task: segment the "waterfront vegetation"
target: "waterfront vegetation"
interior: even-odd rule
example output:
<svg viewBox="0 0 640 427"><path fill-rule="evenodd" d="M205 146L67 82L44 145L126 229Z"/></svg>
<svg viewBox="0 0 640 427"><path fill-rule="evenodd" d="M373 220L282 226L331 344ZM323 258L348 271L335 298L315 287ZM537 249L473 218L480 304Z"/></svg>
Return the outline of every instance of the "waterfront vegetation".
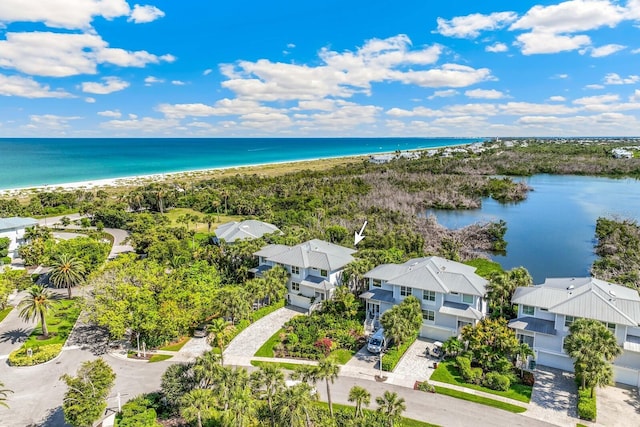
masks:
<svg viewBox="0 0 640 427"><path fill-rule="evenodd" d="M598 218L595 231L597 242L595 250L599 257L592 266L592 272L595 277L633 288L640 291L640 227L636 220L624 219Z"/></svg>

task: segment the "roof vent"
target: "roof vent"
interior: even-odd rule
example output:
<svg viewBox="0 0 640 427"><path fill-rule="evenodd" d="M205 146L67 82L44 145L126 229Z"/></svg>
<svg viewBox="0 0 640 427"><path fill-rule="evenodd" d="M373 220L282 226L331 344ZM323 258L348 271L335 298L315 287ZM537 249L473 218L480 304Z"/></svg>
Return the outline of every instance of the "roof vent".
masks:
<svg viewBox="0 0 640 427"><path fill-rule="evenodd" d="M571 290L575 288L574 285L571 285L566 288L569 290Z"/></svg>
<svg viewBox="0 0 640 427"><path fill-rule="evenodd" d="M442 265L444 266L441 266L441 270L444 271L446 270L446 266Z"/></svg>
<svg viewBox="0 0 640 427"><path fill-rule="evenodd" d="M615 291L613 290L609 290L609 294L615 297L616 295Z"/></svg>

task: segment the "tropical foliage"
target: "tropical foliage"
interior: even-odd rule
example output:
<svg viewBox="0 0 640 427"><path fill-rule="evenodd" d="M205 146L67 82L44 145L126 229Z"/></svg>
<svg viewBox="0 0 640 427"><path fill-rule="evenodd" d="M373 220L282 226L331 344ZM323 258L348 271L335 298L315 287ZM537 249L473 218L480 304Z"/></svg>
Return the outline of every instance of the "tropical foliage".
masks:
<svg viewBox="0 0 640 427"><path fill-rule="evenodd" d="M394 305L391 309L384 312L380 318L380 322L385 331L385 334L392 338L394 346L399 347L406 341L417 335L422 325L422 314L420 301L415 296L407 296L400 304Z"/></svg>
<svg viewBox="0 0 640 427"><path fill-rule="evenodd" d="M598 218L595 231L597 242L595 250L599 258L594 261L592 268L592 273L595 277L640 290L640 227L636 221L628 219L622 220L616 219Z"/></svg>
<svg viewBox="0 0 640 427"><path fill-rule="evenodd" d="M49 336L46 319L46 315L55 305L58 299L58 296L42 286L34 285L28 291L27 296L18 304L19 316L26 321L31 321L39 319L42 330L42 334L45 338Z"/></svg>
<svg viewBox="0 0 640 427"><path fill-rule="evenodd" d="M487 298L489 305L490 313L492 317L500 317L510 319L516 317L516 311L511 301L516 288L521 287L533 286L533 279L524 267L519 267L508 271L498 272L491 274L487 288Z"/></svg>
<svg viewBox="0 0 640 427"><path fill-rule="evenodd" d="M83 281L85 270L84 264L79 260L65 253L61 253L52 261L52 270L49 277L50 282L55 286L59 288L66 288L68 291L68 298L71 299L72 295L71 289L79 284Z"/></svg>

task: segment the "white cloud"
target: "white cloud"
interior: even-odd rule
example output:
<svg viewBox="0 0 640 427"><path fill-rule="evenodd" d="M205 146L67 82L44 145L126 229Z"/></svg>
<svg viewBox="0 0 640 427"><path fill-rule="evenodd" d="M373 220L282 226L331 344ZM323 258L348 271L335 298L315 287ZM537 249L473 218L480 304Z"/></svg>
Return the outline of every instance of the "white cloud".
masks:
<svg viewBox="0 0 640 427"><path fill-rule="evenodd" d="M139 117L135 114L132 113L128 114L129 119L132 119L133 120L138 118Z"/></svg>
<svg viewBox="0 0 640 427"><path fill-rule="evenodd" d="M517 43L521 48L523 55L542 54L547 54L580 49L591 44L591 40L589 36L583 35L577 35L573 36L567 35L560 35L548 32L535 32L525 33L516 37Z"/></svg>
<svg viewBox="0 0 640 427"><path fill-rule="evenodd" d="M497 114L498 110L495 104L459 104L446 106L437 110L420 106L410 110L406 110L398 108L392 108L385 113L388 115L394 117L445 117L466 115L481 116L491 116Z"/></svg>
<svg viewBox="0 0 640 427"><path fill-rule="evenodd" d="M494 99L500 99L505 97L504 93L500 91L491 89L493 90L473 89L475 90L469 90L465 91L465 95L471 98Z"/></svg>
<svg viewBox="0 0 640 427"><path fill-rule="evenodd" d="M609 44L596 48L592 48L590 56L593 57L605 57L622 50L627 47L622 45L616 44Z"/></svg>
<svg viewBox="0 0 640 427"><path fill-rule="evenodd" d="M82 117L74 116L61 116L50 114L45 114L43 115L29 115L30 121L24 128L30 130L34 130L41 134L44 133L55 132L61 134L65 134L67 129L68 129L72 126L67 122L80 119Z"/></svg>
<svg viewBox="0 0 640 427"><path fill-rule="evenodd" d="M286 47L289 49L292 49L296 47L296 45L292 43L288 43Z"/></svg>
<svg viewBox="0 0 640 427"><path fill-rule="evenodd" d="M640 52L640 48L636 49L635 49L630 52L633 54L639 54Z"/></svg>
<svg viewBox="0 0 640 427"><path fill-rule="evenodd" d="M437 18L438 27L437 32L445 36L463 38L474 38L478 37L481 31L500 29L517 19L517 14L514 12L497 12L489 15L474 14L458 17L448 20L441 18Z"/></svg>
<svg viewBox="0 0 640 427"><path fill-rule="evenodd" d="M186 84L185 82L178 80L173 80L172 79L171 84L178 86L182 86Z"/></svg>
<svg viewBox="0 0 640 427"><path fill-rule="evenodd" d="M504 52L508 51L508 47L506 44L499 42L496 43L485 47L485 51L490 52L497 53Z"/></svg>
<svg viewBox="0 0 640 427"><path fill-rule="evenodd" d="M203 75L206 76L210 74L213 70L211 69L207 69L203 71Z"/></svg>
<svg viewBox="0 0 640 427"><path fill-rule="evenodd" d="M509 102L499 106L500 109L503 114L514 115L555 115L574 114L577 110L576 108L568 107L564 105L552 104L544 104L524 102Z"/></svg>
<svg viewBox="0 0 640 427"><path fill-rule="evenodd" d="M604 84L609 85L613 85L634 84L640 82L640 75L630 75L625 78L621 77L616 73L607 73L604 78Z"/></svg>
<svg viewBox="0 0 640 427"><path fill-rule="evenodd" d="M101 128L118 131L135 132L140 132L149 134L154 133L169 133L179 127L180 123L174 119L159 119L147 117L140 119L136 117L127 120L111 120L100 124Z"/></svg>
<svg viewBox="0 0 640 427"><path fill-rule="evenodd" d="M557 74L551 77L553 79L566 79L570 76L567 74Z"/></svg>
<svg viewBox="0 0 640 427"><path fill-rule="evenodd" d="M572 33L591 30L606 26L612 28L625 19L625 9L607 0L570 0L555 5L545 6L538 5L533 7L523 16L511 25L510 30L532 30L532 32L556 34L563 33Z"/></svg>
<svg viewBox="0 0 640 427"><path fill-rule="evenodd" d="M369 105L361 105L354 103L341 100L335 101L335 108L331 111L326 112L321 112L309 115L304 118L300 118L296 121L296 125L306 128L307 130L338 131L355 130L358 126L363 125L371 126L377 122L376 116L381 111L380 107Z"/></svg>
<svg viewBox="0 0 640 427"><path fill-rule="evenodd" d="M129 83L120 79L117 77L106 77L101 80L105 81L103 83L97 82L83 82L81 85L82 91L86 93L101 94L101 95L108 94L126 89L129 85Z"/></svg>
<svg viewBox="0 0 640 427"><path fill-rule="evenodd" d="M130 8L125 0L1 0L0 5L0 22L8 23L13 22L44 22L48 27L70 29L88 29L94 17L100 16L108 20L129 14Z"/></svg>
<svg viewBox="0 0 640 427"><path fill-rule="evenodd" d="M549 96L549 101L556 102L562 102L566 101L566 98L562 96L551 96L550 98Z"/></svg>
<svg viewBox="0 0 640 427"><path fill-rule="evenodd" d="M86 97L85 100L85 102L90 103L95 103L96 101L96 99L92 97Z"/></svg>
<svg viewBox="0 0 640 427"><path fill-rule="evenodd" d="M604 89L605 86L604 85L596 84L590 84L585 86L586 89L590 89L595 90Z"/></svg>
<svg viewBox="0 0 640 427"><path fill-rule="evenodd" d="M620 99L619 95L615 94L605 94L603 95L599 95L579 98L574 100L573 103L579 105L587 106L593 104L600 104L616 102Z"/></svg>
<svg viewBox="0 0 640 427"><path fill-rule="evenodd" d="M0 96L15 96L27 98L68 98L73 96L71 94L61 89L51 91L49 85L42 85L31 78L29 78L18 76L7 76L0 73Z"/></svg>
<svg viewBox="0 0 640 427"><path fill-rule="evenodd" d="M199 117L214 116L243 115L249 114L257 112L265 114L279 112L281 111L274 108L261 105L257 102L252 100L231 99L225 98L216 102L213 106L201 103L183 104L160 104L155 109L169 118Z"/></svg>
<svg viewBox="0 0 640 427"><path fill-rule="evenodd" d="M143 6L136 4L128 20L129 22L140 23L148 23L165 16L164 12L156 7L147 5Z"/></svg>
<svg viewBox="0 0 640 427"><path fill-rule="evenodd" d="M123 115L122 114L119 110L104 110L106 111L101 111L97 113L99 115L104 117L119 118Z"/></svg>
<svg viewBox="0 0 640 427"><path fill-rule="evenodd" d="M449 97L457 95L459 93L457 90L453 89L448 89L446 90L439 90L435 91L432 95L427 98L430 99L434 99L440 97Z"/></svg>
<svg viewBox="0 0 640 427"><path fill-rule="evenodd" d="M629 101L632 102L640 102L640 90L638 89L636 89L633 94L629 97Z"/></svg>
<svg viewBox="0 0 640 427"><path fill-rule="evenodd" d="M532 134L553 136L554 135L584 135L586 134L596 136L625 135L635 135L640 124L636 117L617 113L604 113L595 115L581 115L565 117L545 116L527 116L519 118L516 123L522 127L531 129Z"/></svg>
<svg viewBox="0 0 640 427"><path fill-rule="evenodd" d="M154 84L163 83L165 82L165 80L153 76L149 76L144 79L145 86L150 86Z"/></svg>
<svg viewBox="0 0 640 427"><path fill-rule="evenodd" d="M157 56L144 51L128 51L117 48L109 48L107 43L97 34L79 34L40 32L30 33L6 33L6 40L0 40L0 67L12 68L27 74L56 77L64 77L82 74L96 74L98 64L111 64L123 67L143 67L150 63L158 63L164 61L170 62L175 59L170 55Z"/></svg>

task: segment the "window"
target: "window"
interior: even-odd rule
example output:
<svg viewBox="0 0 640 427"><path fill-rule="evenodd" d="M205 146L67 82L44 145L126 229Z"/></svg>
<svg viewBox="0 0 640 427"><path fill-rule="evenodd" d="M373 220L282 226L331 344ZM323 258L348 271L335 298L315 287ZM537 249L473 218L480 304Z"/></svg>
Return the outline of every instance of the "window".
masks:
<svg viewBox="0 0 640 427"><path fill-rule="evenodd" d="M462 294L462 302L468 304L473 304L474 300L474 299L473 295L466 294Z"/></svg>
<svg viewBox="0 0 640 427"><path fill-rule="evenodd" d="M323 277L328 277L328 273L327 270L320 270L320 275Z"/></svg>
<svg viewBox="0 0 640 427"><path fill-rule="evenodd" d="M524 343L528 345L531 349L533 349L534 343L534 338L533 336L518 334L518 339L520 343Z"/></svg>
<svg viewBox="0 0 640 427"><path fill-rule="evenodd" d="M457 295L460 293L456 292L450 292L451 295Z"/></svg>
<svg viewBox="0 0 640 427"><path fill-rule="evenodd" d="M428 321L435 321L435 312L432 310L422 310L422 314L423 320Z"/></svg>
<svg viewBox="0 0 640 427"><path fill-rule="evenodd" d="M300 283L294 282L292 282L291 285L291 290L294 291L299 291L300 289Z"/></svg>
<svg viewBox="0 0 640 427"><path fill-rule="evenodd" d="M535 308L532 306L523 305L522 308L522 313L525 315L534 315L535 311Z"/></svg>
<svg viewBox="0 0 640 427"><path fill-rule="evenodd" d="M377 279L373 279L372 284L375 287L381 287L381 280Z"/></svg>
<svg viewBox="0 0 640 427"><path fill-rule="evenodd" d="M423 300L426 301L435 302L435 291L433 291L423 290Z"/></svg>
<svg viewBox="0 0 640 427"><path fill-rule="evenodd" d="M296 266L291 266L291 273L297 275L301 274L300 273L300 268Z"/></svg>
<svg viewBox="0 0 640 427"><path fill-rule="evenodd" d="M603 322L611 332L615 335L616 329L616 324L614 323L607 322Z"/></svg>
<svg viewBox="0 0 640 427"><path fill-rule="evenodd" d="M548 309L546 308L539 308L539 310L544 312L548 312Z"/></svg>
<svg viewBox="0 0 640 427"><path fill-rule="evenodd" d="M400 295L405 297L408 296L412 295L412 288L410 287L401 286L400 289Z"/></svg>
<svg viewBox="0 0 640 427"><path fill-rule="evenodd" d="M324 301L325 299L325 294L322 292L315 292L315 297L316 301Z"/></svg>
<svg viewBox="0 0 640 427"><path fill-rule="evenodd" d="M566 327L570 327L570 325L577 319L573 316L567 316L569 315L565 316L565 321L564 326Z"/></svg>

